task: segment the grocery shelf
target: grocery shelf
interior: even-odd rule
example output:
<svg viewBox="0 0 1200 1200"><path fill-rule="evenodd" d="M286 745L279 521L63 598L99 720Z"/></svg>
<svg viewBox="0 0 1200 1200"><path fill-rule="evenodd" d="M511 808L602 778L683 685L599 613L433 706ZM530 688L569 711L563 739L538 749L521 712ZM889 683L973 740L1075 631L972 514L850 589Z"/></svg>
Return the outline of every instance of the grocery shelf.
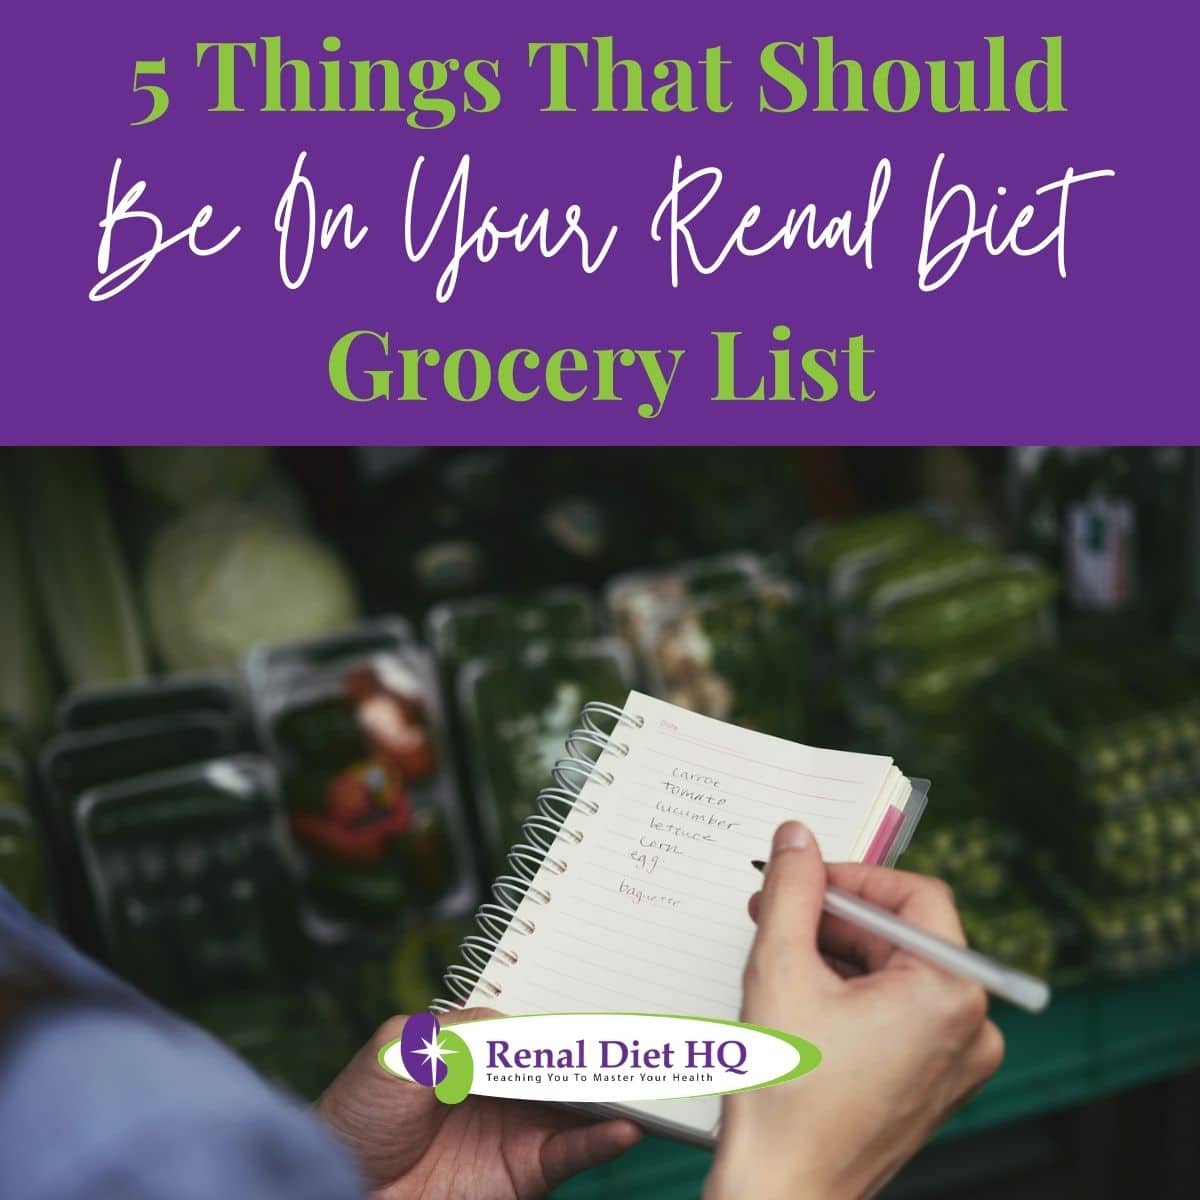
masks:
<svg viewBox="0 0 1200 1200"><path fill-rule="evenodd" d="M1071 1105L1200 1065L1200 961L1158 975L1124 982L1082 984L1059 991L1045 1014L1034 1016L998 1005L995 1017L1005 1034L1008 1049L1004 1066L967 1108L949 1123L939 1136L949 1138ZM597 1200L617 1194L652 1195L658 1200L681 1200L698 1196L710 1160L707 1152L649 1136L618 1162L593 1170L555 1191L558 1200Z"/></svg>

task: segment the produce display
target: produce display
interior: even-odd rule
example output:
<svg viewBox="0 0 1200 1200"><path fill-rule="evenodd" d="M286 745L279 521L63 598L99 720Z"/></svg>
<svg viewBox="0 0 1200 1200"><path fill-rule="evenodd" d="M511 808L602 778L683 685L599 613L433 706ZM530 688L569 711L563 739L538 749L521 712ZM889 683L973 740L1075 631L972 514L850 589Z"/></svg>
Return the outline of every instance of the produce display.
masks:
<svg viewBox="0 0 1200 1200"><path fill-rule="evenodd" d="M256 654L248 664L256 721L264 740L279 764L292 835L308 860L307 888L314 901L334 914L397 923L409 909L458 912L473 899L470 851L463 838L439 692L429 652L382 626Z"/></svg>
<svg viewBox="0 0 1200 1200"><path fill-rule="evenodd" d="M1055 577L1031 560L1003 555L995 546L949 532L922 513L903 509L816 531L801 544L809 583L837 647L836 684L845 694L848 713L859 726L883 726L889 741L909 736L908 726L952 716L967 695L1010 662L1017 661L1053 639L1052 605L1058 586Z"/></svg>
<svg viewBox="0 0 1200 1200"><path fill-rule="evenodd" d="M997 680L987 701L994 725L989 745L991 770L1011 789L1022 824L1041 847L1054 847L1053 865L1046 869L1047 887L1071 908L1089 936L1094 969L1122 973L1169 962L1188 950L1200 949L1191 913L1200 871L1200 716L1196 706L1197 683L1191 671L1161 644L1129 642L1122 646L1086 642L1043 653Z"/></svg>
<svg viewBox="0 0 1200 1200"><path fill-rule="evenodd" d="M264 758L240 755L87 789L78 800L76 818L88 885L99 920L102 942L99 952L120 974L227 1042L271 1080L304 1094L315 1094L343 1063L355 1040L328 998L308 982L310 950L302 932L295 870L283 828L274 772Z"/></svg>
<svg viewBox="0 0 1200 1200"><path fill-rule="evenodd" d="M1016 490L1028 508L998 515L1000 489L973 485L970 505L901 478L852 477L841 493L790 451L764 459L683 454L650 460L620 450L604 461L541 453L148 448L8 453L0 483L0 882L86 949L229 1042L271 1076L311 1097L385 1015L423 1007L524 820L587 699L621 702L633 685L699 712L795 740L891 754L933 781L932 801L900 867L942 877L954 890L971 945L1056 982L1159 971L1200 952L1200 679L1167 633L1198 627L1184 591L1180 521L1155 489L1160 470L1131 451L1110 472L1102 451L1054 456ZM1082 608L1068 521L1099 483L1138 510L1137 571L1116 608ZM1182 560L1149 579L1150 545ZM866 515L814 522L810 513L854 511Z"/></svg>

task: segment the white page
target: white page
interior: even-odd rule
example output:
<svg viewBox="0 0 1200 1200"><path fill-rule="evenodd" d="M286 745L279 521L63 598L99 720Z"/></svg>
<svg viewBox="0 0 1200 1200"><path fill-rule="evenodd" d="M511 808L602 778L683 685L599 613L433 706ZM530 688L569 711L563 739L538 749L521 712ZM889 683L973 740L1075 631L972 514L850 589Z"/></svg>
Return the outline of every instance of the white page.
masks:
<svg viewBox="0 0 1200 1200"><path fill-rule="evenodd" d="M597 764L614 777L611 786L591 777L579 793L599 809L578 802L563 827L583 835L579 844L560 835L550 854L567 865L560 875L544 863L533 884L551 897L547 904L527 895L516 912L536 928L525 934L516 921L499 945L518 958L513 966L495 958L483 975L502 992L491 998L478 988L468 1001L510 1014L612 1010L738 1019L742 973L755 930L745 906L762 881L750 860L769 858L771 836L781 821L798 817L812 830L827 861L846 860L869 840L885 789L895 785L891 758L807 747L703 717L634 691L625 702L625 713L645 719L640 729L619 725L611 742L629 747L626 756L609 747ZM629 1112L703 1134L715 1133L720 1111L719 1097L631 1104Z"/></svg>

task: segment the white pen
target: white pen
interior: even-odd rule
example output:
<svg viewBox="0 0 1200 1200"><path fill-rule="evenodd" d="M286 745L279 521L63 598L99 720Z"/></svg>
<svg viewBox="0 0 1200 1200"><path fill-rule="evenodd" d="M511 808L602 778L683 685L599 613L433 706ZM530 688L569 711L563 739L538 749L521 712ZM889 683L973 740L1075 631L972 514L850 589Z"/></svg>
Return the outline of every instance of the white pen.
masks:
<svg viewBox="0 0 1200 1200"><path fill-rule="evenodd" d="M824 911L843 919L947 971L975 981L991 993L1033 1014L1043 1011L1049 1003L1052 991L1047 983L1031 975L1009 967L972 949L957 945L903 919L891 912L843 889L831 886L826 888L823 904ZM753 859L751 864L762 872L766 863Z"/></svg>

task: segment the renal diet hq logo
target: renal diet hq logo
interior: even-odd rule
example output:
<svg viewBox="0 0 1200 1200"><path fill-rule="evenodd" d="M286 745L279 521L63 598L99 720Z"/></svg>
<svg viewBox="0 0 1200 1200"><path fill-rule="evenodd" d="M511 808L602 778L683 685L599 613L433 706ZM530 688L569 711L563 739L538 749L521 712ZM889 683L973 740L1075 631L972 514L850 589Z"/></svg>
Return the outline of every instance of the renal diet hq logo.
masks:
<svg viewBox="0 0 1200 1200"><path fill-rule="evenodd" d="M453 1105L472 1095L571 1102L612 1103L717 1095L769 1086L804 1075L820 1064L820 1051L809 1042L788 1033L740 1022L656 1014L574 1013L487 1018L443 1028L431 1013L409 1016L401 1036L378 1052L381 1065L394 1075L432 1089L439 1100Z"/></svg>
<svg viewBox="0 0 1200 1200"><path fill-rule="evenodd" d="M380 1061L387 1070L394 1070L385 1057L391 1047L398 1048L401 1062L410 1079L424 1086L433 1088L438 1099L447 1104L458 1104L469 1092L473 1074L473 1062L470 1050L462 1038L450 1030L442 1031L437 1018L430 1013L417 1013L407 1019L400 1039L380 1051Z"/></svg>

